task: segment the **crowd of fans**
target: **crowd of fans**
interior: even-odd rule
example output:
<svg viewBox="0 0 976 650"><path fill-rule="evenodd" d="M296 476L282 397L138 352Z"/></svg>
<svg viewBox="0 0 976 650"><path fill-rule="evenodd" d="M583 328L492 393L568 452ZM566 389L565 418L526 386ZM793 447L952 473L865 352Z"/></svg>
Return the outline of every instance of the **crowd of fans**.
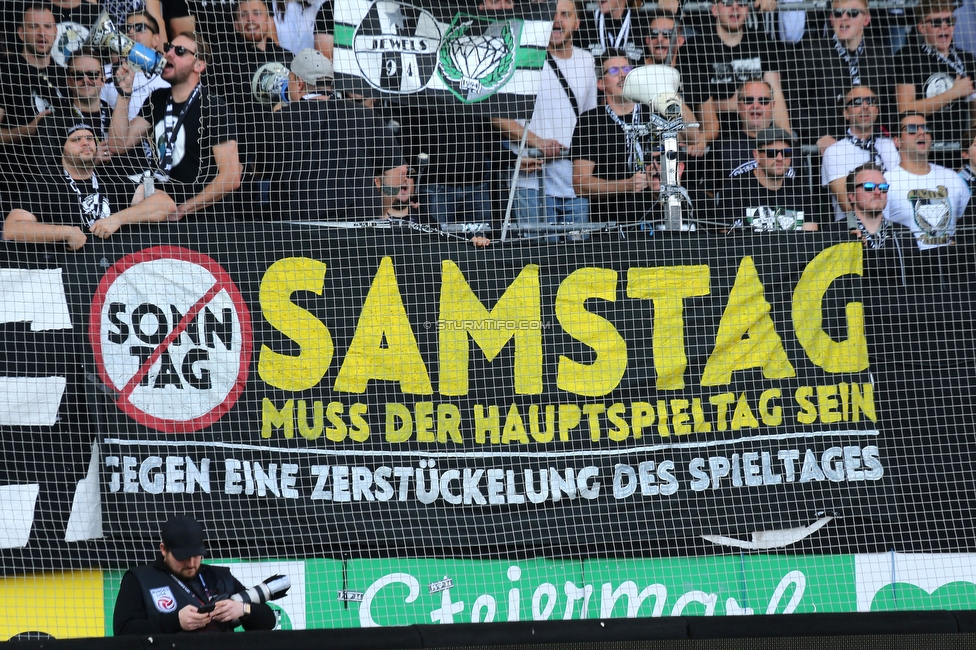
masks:
<svg viewBox="0 0 976 650"><path fill-rule="evenodd" d="M4 3L4 89L0 94L0 147L5 162L0 189L4 239L81 248L91 236L107 238L125 224L197 218L356 221L393 218L495 234L503 227L521 238L583 240L594 230L586 224L639 224L652 231L664 218L663 168L661 139L645 128L654 110L624 93L624 79L637 66L664 65L680 71L683 129L676 169L686 224L718 232L847 228L872 247L883 247L893 229L909 228L921 249L946 245L957 239L956 224L969 217L976 150L976 57L954 45L957 11L951 0L923 0L912 14L869 8L866 0L833 0L827 12L778 11L774 0L716 0L706 14L683 11L676 0L663 0L650 9L619 0L590 3L558 0L534 110L527 121L495 115L476 105L406 101L397 96L364 96L343 89L335 80L332 0L28 0ZM159 72L138 66L88 38L104 11L122 34L161 58ZM544 0L457 0L449 8L489 19L511 17ZM275 63L289 82L272 101L251 86L256 74ZM402 1L426 8L443 0ZM380 9L396 11L393 0Z"/></svg>

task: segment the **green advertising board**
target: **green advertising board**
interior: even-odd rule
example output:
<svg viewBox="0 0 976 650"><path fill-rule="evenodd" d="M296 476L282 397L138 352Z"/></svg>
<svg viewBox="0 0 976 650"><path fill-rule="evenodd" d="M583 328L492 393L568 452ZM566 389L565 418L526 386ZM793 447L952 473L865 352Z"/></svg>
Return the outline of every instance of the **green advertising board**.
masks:
<svg viewBox="0 0 976 650"><path fill-rule="evenodd" d="M285 629L318 629L479 622L527 621L666 616L711 616L874 611L898 611L976 608L976 556L963 554L888 554L868 555L766 555L744 554L698 558L492 561L437 559L326 560L241 562L215 561L230 567L245 584L255 583L274 573L288 573L294 588L275 605ZM122 572L104 572L106 634L111 634L111 615Z"/></svg>

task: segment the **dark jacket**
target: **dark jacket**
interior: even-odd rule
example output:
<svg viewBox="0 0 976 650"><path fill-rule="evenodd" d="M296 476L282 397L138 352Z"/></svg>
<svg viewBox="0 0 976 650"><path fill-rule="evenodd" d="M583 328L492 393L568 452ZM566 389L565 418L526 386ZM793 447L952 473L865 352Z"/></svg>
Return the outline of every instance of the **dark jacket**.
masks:
<svg viewBox="0 0 976 650"><path fill-rule="evenodd" d="M220 595L228 596L246 589L226 568L201 564L200 577L190 581L179 579L169 571L162 559L158 559L152 564L128 570L123 577L114 612L113 635L169 633L183 632L179 620L179 611L187 605L202 606L207 599ZM276 626L276 616L268 604L252 605L250 616L239 623L247 630L270 630ZM199 631L214 632L232 632L233 626L216 622Z"/></svg>

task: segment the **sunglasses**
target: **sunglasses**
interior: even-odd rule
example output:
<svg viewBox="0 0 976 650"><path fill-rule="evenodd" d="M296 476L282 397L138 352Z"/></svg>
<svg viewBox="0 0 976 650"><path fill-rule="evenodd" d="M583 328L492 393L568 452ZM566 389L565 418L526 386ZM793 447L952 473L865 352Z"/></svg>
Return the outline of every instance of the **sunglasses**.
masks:
<svg viewBox="0 0 976 650"><path fill-rule="evenodd" d="M923 21L925 23L929 25L934 28L940 28L944 26L948 26L953 27L956 23L956 18L953 16L949 17L939 18L934 18Z"/></svg>
<svg viewBox="0 0 976 650"><path fill-rule="evenodd" d="M758 104L762 106L766 106L771 104L773 100L769 97L744 96L744 97L739 98L739 102L746 106L754 104Z"/></svg>
<svg viewBox="0 0 976 650"><path fill-rule="evenodd" d="M731 7L736 5L743 6L748 6L748 2L745 0L721 0L720 4L726 7Z"/></svg>
<svg viewBox="0 0 976 650"><path fill-rule="evenodd" d="M858 18L864 10L855 8L853 9L834 9L831 13L833 17L837 19L841 19L848 15L851 18Z"/></svg>
<svg viewBox="0 0 976 650"><path fill-rule="evenodd" d="M168 42L163 45L164 53L169 53L172 49L178 57L182 57L187 54L191 54L196 58L197 52L180 45L174 45Z"/></svg>
<svg viewBox="0 0 976 650"><path fill-rule="evenodd" d="M103 72L96 70L87 70L83 71L75 71L70 74L70 78L77 80L87 79L95 81L102 79Z"/></svg>
<svg viewBox="0 0 976 650"><path fill-rule="evenodd" d="M625 74L625 75L634 70L634 66L628 66L617 67L616 66L610 67L606 69L606 74L612 75Z"/></svg>
<svg viewBox="0 0 976 650"><path fill-rule="evenodd" d="M889 184L885 183L863 182L865 183L860 183L855 186L857 188L863 188L867 192L873 192L878 189L882 194L886 194L889 190Z"/></svg>
<svg viewBox="0 0 976 650"><path fill-rule="evenodd" d="M926 133L930 132L926 124L907 124L902 127L902 130L909 134Z"/></svg>
<svg viewBox="0 0 976 650"><path fill-rule="evenodd" d="M781 155L785 158L792 158L792 148L784 148L780 149L774 148L768 148L762 151L762 153L766 158L775 158Z"/></svg>
<svg viewBox="0 0 976 650"><path fill-rule="evenodd" d="M126 34L136 33L141 34L147 31L151 31L155 34L156 32L152 30L151 26L147 23L138 22L140 23L122 25Z"/></svg>
<svg viewBox="0 0 976 650"><path fill-rule="evenodd" d="M864 105L870 106L874 106L878 104L876 97L870 96L865 97L859 97L853 98L847 102L846 107L858 107Z"/></svg>
<svg viewBox="0 0 976 650"><path fill-rule="evenodd" d="M674 29L661 30L655 29L649 31L648 34L649 38L653 39L662 38L672 38L675 33Z"/></svg>

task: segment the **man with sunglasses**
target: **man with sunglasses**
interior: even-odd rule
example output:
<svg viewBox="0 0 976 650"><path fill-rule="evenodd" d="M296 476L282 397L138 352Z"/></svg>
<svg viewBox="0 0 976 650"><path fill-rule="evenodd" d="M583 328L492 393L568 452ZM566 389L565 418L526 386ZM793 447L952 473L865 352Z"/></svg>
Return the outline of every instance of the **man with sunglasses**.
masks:
<svg viewBox="0 0 976 650"><path fill-rule="evenodd" d="M110 148L114 155L140 145L145 137L149 142L152 172L159 183L179 204L169 219L175 220L217 204L240 186L242 172L233 120L228 114L224 100L200 83L208 64L208 51L201 37L191 34L180 34L164 46L165 65L161 75L172 87L154 91L138 116L130 121L128 114L128 104L132 90L133 73L127 65L121 65L115 79L120 94L110 125Z"/></svg>
<svg viewBox="0 0 976 650"><path fill-rule="evenodd" d="M817 230L821 217L820 202L813 197L806 182L792 173L793 139L790 133L780 128L773 127L762 130L756 137L756 148L753 153L757 165L749 172L738 175L728 180L720 194L718 205L718 213L731 228L747 228L757 232L807 230Z"/></svg>
<svg viewBox="0 0 976 650"><path fill-rule="evenodd" d="M822 152L844 134L847 127L836 108L843 105L845 95L851 87L870 86L876 92L883 123L887 123L888 104L891 82L888 76L891 53L879 43L867 37L865 31L871 20L867 0L834 0L828 13L830 33L823 36L809 34L798 53L800 64L795 82L797 92L802 92L809 100L795 105L794 121L802 138L809 143L817 142Z"/></svg>
<svg viewBox="0 0 976 650"><path fill-rule="evenodd" d="M762 31L749 29L747 24L751 3L744 0L720 0L712 3L711 10L714 22L711 28L705 27L684 45L679 66L684 90L685 101L705 123L710 115L718 115L720 128L704 127L704 138L707 142L719 135L719 131L735 130L734 115L737 111L736 91L744 81L761 80L769 84L775 101L773 107L775 124L790 131L789 107L781 83L781 71L785 69L784 52L780 43L772 40Z"/></svg>
<svg viewBox="0 0 976 650"><path fill-rule="evenodd" d="M736 95L738 121L736 130L727 130L713 145L705 161L711 186L710 191L717 187L721 187L729 178L750 172L756 167L756 160L753 153L756 148L756 137L762 130L775 126L783 128L774 122L774 103L772 87L762 80L745 81L739 88Z"/></svg>
<svg viewBox="0 0 976 650"><path fill-rule="evenodd" d="M846 216L844 227L861 240L865 247L871 249L881 249L889 245L900 246L900 233L909 234L906 228L884 218L888 200L889 185L884 176L884 170L875 164L868 161L850 172L845 179L845 188L851 208Z"/></svg>
<svg viewBox="0 0 976 650"><path fill-rule="evenodd" d="M648 27L644 35L645 65L667 65L671 67L677 67L679 50L685 44L685 39L680 29L677 29L677 22L674 14L666 10L659 8L650 15Z"/></svg>
<svg viewBox="0 0 976 650"><path fill-rule="evenodd" d="M84 47L70 58L67 73L68 97L57 102L53 108L53 115L42 123L37 137L33 139L31 151L35 159L47 162L60 158L64 140L64 131L72 125L82 122L93 126L98 146L97 162L103 164L111 160L106 140L113 109L99 97L104 84L104 63L95 51Z"/></svg>
<svg viewBox="0 0 976 650"><path fill-rule="evenodd" d="M916 15L920 17L917 29L919 38L900 52L895 63L897 79L896 94L898 111L902 113L912 111L925 116L934 142L959 142L969 128L976 110L976 57L953 46L954 23L954 5L948 0L927 0L919 6ZM960 157L957 151L943 151L937 153L935 158L939 163L952 168L959 167Z"/></svg>
<svg viewBox="0 0 976 650"><path fill-rule="evenodd" d="M970 192L966 184L955 171L928 161L933 139L927 125L926 116L916 113L906 113L901 116L898 135L894 138L901 157L900 166L886 172L885 177L890 185L887 218L910 229L915 236L920 249L925 250L947 245L953 241L957 221L964 214L970 199Z"/></svg>
<svg viewBox="0 0 976 650"><path fill-rule="evenodd" d="M901 160L893 140L881 134L878 123L879 101L871 86L861 85L853 88L846 94L843 112L848 124L847 136L830 145L824 152L821 163L821 175L822 185L830 189L835 219L841 221L852 208L848 198L847 177L851 170L867 162L872 162L883 170L896 168Z"/></svg>
<svg viewBox="0 0 976 650"><path fill-rule="evenodd" d="M125 20L124 24L119 26L120 31L134 41L154 51L161 51L162 38L159 23L149 12L142 10L130 12ZM169 88L170 84L159 75L148 76L140 69L135 69L131 96L129 100L129 120L137 117L143 105L153 91L162 88ZM118 99L118 91L113 78L105 86L102 92L102 98L114 108Z"/></svg>

